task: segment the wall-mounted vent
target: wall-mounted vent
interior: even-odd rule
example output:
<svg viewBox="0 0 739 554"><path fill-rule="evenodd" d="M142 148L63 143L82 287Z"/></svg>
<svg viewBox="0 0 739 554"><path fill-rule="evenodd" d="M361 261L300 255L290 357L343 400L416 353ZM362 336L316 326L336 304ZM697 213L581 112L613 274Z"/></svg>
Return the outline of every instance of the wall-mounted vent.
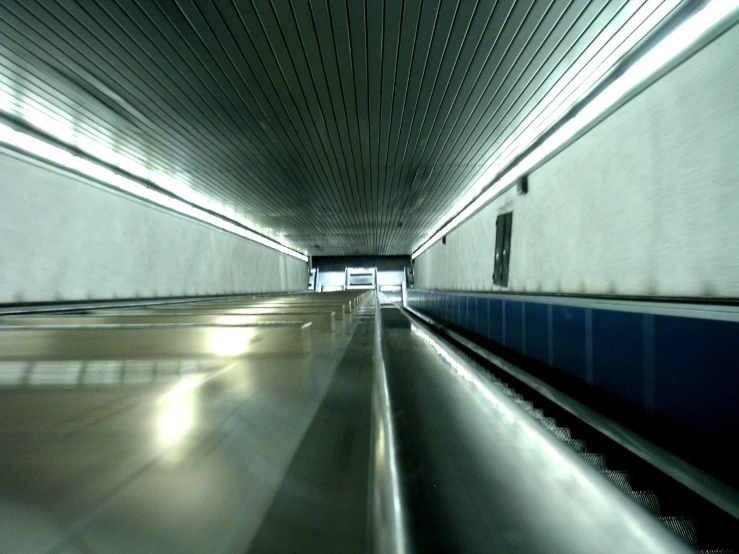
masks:
<svg viewBox="0 0 739 554"><path fill-rule="evenodd" d="M528 193L528 176L526 175L522 175L517 181L517 190L520 195L524 195Z"/></svg>
<svg viewBox="0 0 739 554"><path fill-rule="evenodd" d="M508 283L510 252L512 221L512 212L508 212L497 217L496 224L495 263L493 277L493 283L503 287L507 287Z"/></svg>

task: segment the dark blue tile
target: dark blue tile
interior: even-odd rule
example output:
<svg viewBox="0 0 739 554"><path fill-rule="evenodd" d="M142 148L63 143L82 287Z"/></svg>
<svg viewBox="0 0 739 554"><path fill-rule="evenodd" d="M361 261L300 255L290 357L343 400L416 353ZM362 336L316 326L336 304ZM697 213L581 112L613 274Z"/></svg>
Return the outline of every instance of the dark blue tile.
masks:
<svg viewBox="0 0 739 554"><path fill-rule="evenodd" d="M502 300L494 299L490 298L488 301L488 338L501 344L503 344L503 304Z"/></svg>
<svg viewBox="0 0 739 554"><path fill-rule="evenodd" d="M476 319L476 303L475 298L471 296L466 296L466 311L464 319L464 325L465 329L472 331L475 324Z"/></svg>
<svg viewBox="0 0 739 554"><path fill-rule="evenodd" d="M548 363L548 315L547 304L532 302L525 303L526 327L526 354L531 357L543 363Z"/></svg>
<svg viewBox="0 0 739 554"><path fill-rule="evenodd" d="M451 322L455 325L460 325L460 316L461 310L460 305L462 300L460 296L454 295L452 298L452 307Z"/></svg>
<svg viewBox="0 0 739 554"><path fill-rule="evenodd" d="M523 310L523 302L505 300L505 345L510 348L518 352L522 352L523 348L523 334L522 330Z"/></svg>
<svg viewBox="0 0 739 554"><path fill-rule="evenodd" d="M584 380L586 371L585 360L585 312L584 308L554 305L552 309L553 365L569 374Z"/></svg>
<svg viewBox="0 0 739 554"><path fill-rule="evenodd" d="M475 333L482 337L486 337L488 332L487 309L488 304L486 299L482 297L477 297L475 301L476 307Z"/></svg>
<svg viewBox="0 0 739 554"><path fill-rule="evenodd" d="M592 310L593 341L593 384L630 401L641 404L643 397L643 314L606 310Z"/></svg>
<svg viewBox="0 0 739 554"><path fill-rule="evenodd" d="M473 296L469 296L467 303L467 315L466 328L473 333L477 333L478 322L478 318L477 299Z"/></svg>
<svg viewBox="0 0 739 554"><path fill-rule="evenodd" d="M657 412L714 435L733 440L739 435L739 323L664 316L655 316L655 395Z"/></svg>

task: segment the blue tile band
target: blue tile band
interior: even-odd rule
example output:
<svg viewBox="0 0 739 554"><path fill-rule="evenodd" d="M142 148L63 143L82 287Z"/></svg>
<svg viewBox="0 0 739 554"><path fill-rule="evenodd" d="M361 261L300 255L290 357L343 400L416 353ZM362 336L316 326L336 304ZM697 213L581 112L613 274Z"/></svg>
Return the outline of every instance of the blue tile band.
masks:
<svg viewBox="0 0 739 554"><path fill-rule="evenodd" d="M683 307L656 309L647 302L637 303L572 300L538 296L528 300L522 295L506 298L492 294L471 294L411 289L408 293L408 305L444 323L449 323L495 342L667 418L708 434L731 440L739 436L739 317L732 313L706 310L689 312Z"/></svg>

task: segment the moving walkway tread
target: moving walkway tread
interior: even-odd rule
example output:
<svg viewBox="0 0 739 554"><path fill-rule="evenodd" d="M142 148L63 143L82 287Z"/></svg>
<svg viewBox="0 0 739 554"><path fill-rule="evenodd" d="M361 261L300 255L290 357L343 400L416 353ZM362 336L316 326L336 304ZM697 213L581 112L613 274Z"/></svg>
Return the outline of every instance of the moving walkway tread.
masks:
<svg viewBox="0 0 739 554"><path fill-rule="evenodd" d="M654 468L524 384L447 335L446 339L454 344L468 362L489 373L496 386L553 435L563 442L604 475L622 492L649 512L671 531L702 554L739 554L737 541L738 521Z"/></svg>

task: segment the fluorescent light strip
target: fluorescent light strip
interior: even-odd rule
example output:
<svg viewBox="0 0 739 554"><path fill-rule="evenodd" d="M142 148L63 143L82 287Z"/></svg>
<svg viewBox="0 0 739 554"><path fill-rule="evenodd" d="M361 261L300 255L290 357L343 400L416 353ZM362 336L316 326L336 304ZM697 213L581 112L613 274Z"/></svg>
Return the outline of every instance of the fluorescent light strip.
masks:
<svg viewBox="0 0 739 554"><path fill-rule="evenodd" d="M478 179L476 186L480 189L486 185L517 156L563 116L600 81L614 65L675 8L678 0L664 2L650 13L640 13L633 17L605 44L600 44L596 41L597 51L586 64L576 64L575 77L569 81L561 80L552 91L557 94L547 94L549 99L543 109L527 117L520 126L521 131L518 136L506 141L497 152L495 165L482 176L488 179ZM463 205L467 204L472 199L468 197Z"/></svg>
<svg viewBox="0 0 739 554"><path fill-rule="evenodd" d="M50 110L41 103L28 91L23 92L15 90L5 74L0 71L0 111L13 117L18 117L66 146L80 149L92 160L116 167L145 182L152 183L184 201L216 214L221 218L236 222L238 226L260 233L279 244L293 250L290 246L282 243L282 235L278 238L270 237L272 229L265 229L237 214L232 206L224 205L191 188L189 174L171 173L155 167L147 168L139 153L134 154L134 160L129 155L114 150L112 137L98 132L83 121L74 121L69 114L56 108Z"/></svg>
<svg viewBox="0 0 739 554"><path fill-rule="evenodd" d="M651 49L573 117L558 129L536 149L519 163L497 178L494 184L463 209L455 214L455 210L444 219L452 219L437 231L412 254L412 259L417 258L435 243L470 217L496 196L515 183L517 179L526 174L541 161L563 146L581 131L624 98L633 90L641 85L668 63L681 55L712 29L731 16L739 9L739 0L713 0L669 34ZM496 163L476 181L489 182L495 178L500 165Z"/></svg>
<svg viewBox="0 0 739 554"><path fill-rule="evenodd" d="M64 149L0 123L0 143L17 148L63 167L68 168L95 179L124 192L229 232L305 262L309 261L307 256L288 247L201 209L148 187L142 183L121 175L98 163L75 155Z"/></svg>
<svg viewBox="0 0 739 554"><path fill-rule="evenodd" d="M605 33L598 36L576 61L564 77L557 82L541 101L540 106L533 110L520 124L487 162L488 168L477 178L467 194L463 196L447 214L443 220L447 220L470 202L506 167L547 129L565 115L569 109L606 75L609 70L640 40L674 9L679 0L670 0L662 2L647 2L634 12L622 15L626 22L622 27L608 37Z"/></svg>

